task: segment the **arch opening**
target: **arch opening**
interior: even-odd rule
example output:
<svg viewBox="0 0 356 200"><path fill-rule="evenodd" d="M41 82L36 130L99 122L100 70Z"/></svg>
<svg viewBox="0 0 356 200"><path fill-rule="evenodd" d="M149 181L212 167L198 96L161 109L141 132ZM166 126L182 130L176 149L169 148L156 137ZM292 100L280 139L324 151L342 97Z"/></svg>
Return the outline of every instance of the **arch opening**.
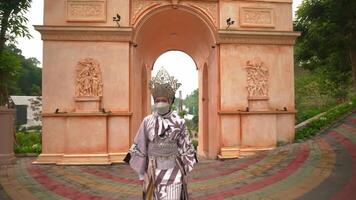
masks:
<svg viewBox="0 0 356 200"><path fill-rule="evenodd" d="M209 131L216 127L209 127L208 115L212 110L208 100L210 96L214 95L207 92L210 90L206 80L215 80L216 78L209 77L218 72L210 73L210 68L217 66L217 51L215 47L215 38L211 33L211 29L204 19L189 11L183 8L175 9L171 7L166 7L150 14L139 24L134 37L135 44L132 49L132 70L131 74L132 96L137 98L133 98L131 103L133 112L132 121L132 133L136 131L142 118L151 113L151 95L148 89L148 82L152 76L151 71L157 58L165 52L172 50L177 50L188 54L194 61L198 70L199 106L199 142L198 151L201 156L207 157L209 142ZM135 105L142 105L141 108ZM131 140L133 140L134 134L133 134Z"/></svg>
<svg viewBox="0 0 356 200"><path fill-rule="evenodd" d="M152 76L156 76L159 70L163 67L167 70L169 74L179 81L178 82L182 84L178 89L175 96L176 98L172 108L175 112L186 120L186 125L193 139L197 139L198 125L199 110L198 97L199 94L198 89L198 69L193 58L184 52L175 50L169 50L158 57L154 62L151 74ZM153 99L151 96L151 102L153 105Z"/></svg>
<svg viewBox="0 0 356 200"><path fill-rule="evenodd" d="M134 41L137 46L136 50L143 53L142 58L144 62L151 66L157 57L168 50L177 50L182 51L190 55L195 61L198 67L202 66L204 62L209 56L211 49L211 47L215 45L215 40L210 27L202 17L198 17L197 13L193 13L184 7L180 7L176 9L164 6L147 14L148 16L141 20L142 22L138 24L134 37Z"/></svg>

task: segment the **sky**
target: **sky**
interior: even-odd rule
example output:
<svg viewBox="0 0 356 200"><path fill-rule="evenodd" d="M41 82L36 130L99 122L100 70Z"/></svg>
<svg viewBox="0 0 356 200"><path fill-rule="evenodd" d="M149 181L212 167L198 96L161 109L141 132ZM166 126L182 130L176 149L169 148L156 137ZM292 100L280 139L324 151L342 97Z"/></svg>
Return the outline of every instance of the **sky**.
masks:
<svg viewBox="0 0 356 200"><path fill-rule="evenodd" d="M171 76L173 75L178 82L182 84L178 90L178 91L182 91L182 97L184 98L191 93L194 89L198 88L198 72L196 69L196 65L193 59L187 54L181 51L169 51L159 56L154 64L152 72L152 76L155 76L161 67L165 68ZM179 92L177 92L175 96L179 97Z"/></svg>
<svg viewBox="0 0 356 200"><path fill-rule="evenodd" d="M189 94L198 87L198 75L195 64L191 57L183 52L175 51L170 51L172 52L167 52L161 55L156 61L152 72L154 77L160 67L164 66L171 75L175 76L182 85L178 90L182 90L182 95L184 99L187 94ZM26 14L29 21L28 26L30 33L33 37L30 39L25 38L21 38L17 39L18 44L17 45L22 51L22 53L26 58L33 57L37 58L42 64L42 54L43 56L42 47L42 42L40 34L34 29L33 25L43 25L43 0L32 0L32 4L30 10ZM300 4L302 0L293 0L293 13Z"/></svg>

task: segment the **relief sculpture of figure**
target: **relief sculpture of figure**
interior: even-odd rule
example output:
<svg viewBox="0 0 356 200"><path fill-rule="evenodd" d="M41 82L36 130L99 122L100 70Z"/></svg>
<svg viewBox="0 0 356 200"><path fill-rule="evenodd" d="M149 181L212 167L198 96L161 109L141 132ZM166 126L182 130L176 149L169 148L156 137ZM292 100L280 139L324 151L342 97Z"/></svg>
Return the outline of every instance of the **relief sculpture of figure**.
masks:
<svg viewBox="0 0 356 200"><path fill-rule="evenodd" d="M94 59L86 58L87 59L82 59L79 63L78 61L77 70L77 76L76 80L77 84L76 89L76 96L102 96L102 89L103 85L101 75L100 67L98 63Z"/></svg>
<svg viewBox="0 0 356 200"><path fill-rule="evenodd" d="M254 60L255 61L248 61L246 66L247 72L247 89L249 96L257 97L261 97L268 96L268 77L269 75L268 68L264 67L262 62L257 60L258 61Z"/></svg>
<svg viewBox="0 0 356 200"><path fill-rule="evenodd" d="M184 119L181 119L171 108L175 98L175 92L181 84L172 76L169 76L168 72L162 67L154 78L150 81L150 88L154 100L153 113L145 117L142 122L134 139L134 142L124 160L125 162L129 163L132 169L137 172L139 179L143 181L143 199L148 200L154 199L157 200L184 200L188 199L187 181L187 173L191 171L194 165L197 161L196 151L193 146L186 127Z"/></svg>

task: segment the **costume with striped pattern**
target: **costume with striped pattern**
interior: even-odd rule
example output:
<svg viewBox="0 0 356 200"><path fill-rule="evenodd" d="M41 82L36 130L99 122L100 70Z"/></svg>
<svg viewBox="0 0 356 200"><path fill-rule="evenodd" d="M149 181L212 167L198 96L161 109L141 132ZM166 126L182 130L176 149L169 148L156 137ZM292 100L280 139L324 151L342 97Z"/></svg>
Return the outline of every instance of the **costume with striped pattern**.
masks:
<svg viewBox="0 0 356 200"><path fill-rule="evenodd" d="M196 162L196 152L191 142L185 123L184 119L182 119L175 113L171 111L165 115L161 116L156 113L154 113L144 118L137 133L132 146L129 151L131 157L129 162L131 167L138 173L140 180L143 180L143 191L144 199L173 200L184 199L188 199L187 189L186 174L192 170L194 165ZM157 168L157 163L159 160L154 157L147 156L147 150L148 143L153 141L157 137L165 138L177 142L178 148L178 155L174 157L175 163L174 167L166 169L161 169Z"/></svg>

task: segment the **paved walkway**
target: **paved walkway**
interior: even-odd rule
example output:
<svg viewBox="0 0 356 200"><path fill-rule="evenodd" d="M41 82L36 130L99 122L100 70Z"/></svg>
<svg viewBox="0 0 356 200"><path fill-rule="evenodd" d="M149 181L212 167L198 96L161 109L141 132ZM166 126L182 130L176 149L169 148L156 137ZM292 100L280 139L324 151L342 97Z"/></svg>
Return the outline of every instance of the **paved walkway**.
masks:
<svg viewBox="0 0 356 200"><path fill-rule="evenodd" d="M281 147L269 152L263 153L253 157L223 161L205 161L198 164L189 177L189 189L192 199L264 199L268 200L277 199L334 199L347 200L356 198L356 112L337 124L331 129L311 140ZM0 172L0 199L22 199L26 200L39 199L141 199L141 187L136 175L127 165L119 164L108 166L66 166L44 165L32 165L33 158L20 158L15 165L2 166Z"/></svg>

